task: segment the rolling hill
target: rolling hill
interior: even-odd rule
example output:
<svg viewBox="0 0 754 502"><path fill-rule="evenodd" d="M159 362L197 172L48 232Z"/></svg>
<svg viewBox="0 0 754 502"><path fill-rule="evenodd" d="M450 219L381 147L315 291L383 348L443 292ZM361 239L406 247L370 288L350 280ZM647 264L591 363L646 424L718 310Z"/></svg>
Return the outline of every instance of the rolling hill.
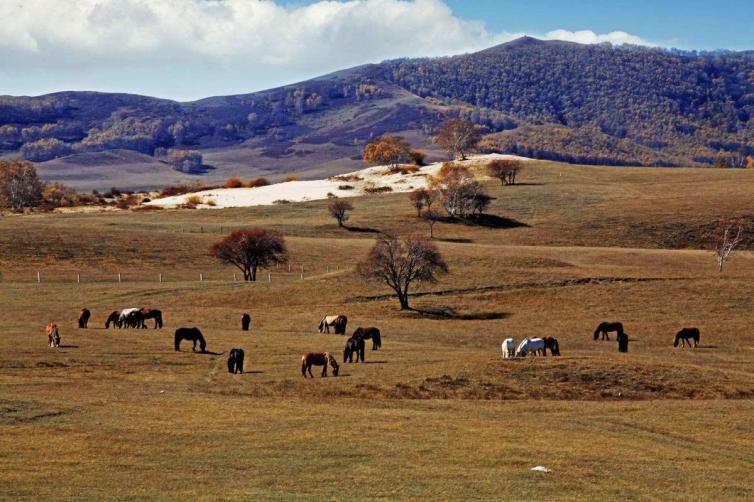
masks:
<svg viewBox="0 0 754 502"><path fill-rule="evenodd" d="M0 149L5 156L23 155L39 162L43 177L82 188L132 187L145 188L197 178L212 183L234 176L250 177L263 175L273 179L294 172L308 179L349 171L360 166L360 151L371 138L384 133L403 134L417 147L427 149L431 159L443 158L430 139L444 119L459 116L471 119L488 135L484 150L548 159L597 164L678 166L719 164L742 168L754 149L754 52L687 53L637 47L590 46L525 38L476 53L446 58L396 60L353 68L293 85L245 95L216 97L185 103L134 95L85 92L65 92L36 97L0 97ZM204 155L204 169L183 174L150 157L164 148L199 149ZM106 161L92 166L92 152L137 151L141 156L115 154L125 161ZM142 179L141 174L154 169L150 176Z"/></svg>

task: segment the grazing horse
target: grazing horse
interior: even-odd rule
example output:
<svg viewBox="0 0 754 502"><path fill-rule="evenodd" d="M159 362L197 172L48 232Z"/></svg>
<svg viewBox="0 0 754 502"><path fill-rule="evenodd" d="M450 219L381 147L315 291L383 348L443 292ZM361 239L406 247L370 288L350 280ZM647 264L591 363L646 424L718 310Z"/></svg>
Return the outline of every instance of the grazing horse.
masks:
<svg viewBox="0 0 754 502"><path fill-rule="evenodd" d="M91 311L85 308L84 308L80 310L80 315L78 319L78 328L83 329L87 328L88 322L91 316Z"/></svg>
<svg viewBox="0 0 754 502"><path fill-rule="evenodd" d="M146 308L148 309L141 309L141 327L146 328L145 321L149 319L154 319L155 321L154 329L163 328L163 324L162 311L157 309Z"/></svg>
<svg viewBox="0 0 754 502"><path fill-rule="evenodd" d="M228 372L234 374L239 373L243 374L244 355L244 351L239 348L235 348L230 350L229 356L227 362L228 368Z"/></svg>
<svg viewBox="0 0 754 502"><path fill-rule="evenodd" d="M133 311L129 312L125 319L124 323L124 327L129 328L145 328L143 311L142 309L138 309Z"/></svg>
<svg viewBox="0 0 754 502"><path fill-rule="evenodd" d="M617 332L618 336L624 333L622 323L618 322L612 323L607 322L603 322L598 325L595 331L593 336L594 340L598 340L601 333L602 337L602 340L609 340L609 336L608 333L613 332Z"/></svg>
<svg viewBox="0 0 754 502"><path fill-rule="evenodd" d="M242 326L242 331L249 331L251 321L251 317L248 313L244 313L242 316L241 320Z"/></svg>
<svg viewBox="0 0 754 502"><path fill-rule="evenodd" d="M365 350L365 342L363 338L358 336L355 333L347 342L344 349L343 360L345 362L353 363L353 355L356 354L356 362L364 362Z"/></svg>
<svg viewBox="0 0 754 502"><path fill-rule="evenodd" d="M319 331L320 333L324 332L330 334L330 327L333 327L335 334L344 335L346 331L346 328L348 320L346 316L342 315L335 316L325 316L321 321L319 325Z"/></svg>
<svg viewBox="0 0 754 502"><path fill-rule="evenodd" d="M516 348L515 339L513 338L506 338L502 343L502 352L504 358L510 358L514 357Z"/></svg>
<svg viewBox="0 0 754 502"><path fill-rule="evenodd" d="M523 357L530 354L537 355L545 355L545 341L541 338L525 338L519 345L515 353L515 357Z"/></svg>
<svg viewBox="0 0 754 502"><path fill-rule="evenodd" d="M353 333L352 337L359 337L365 340L372 339L373 343L372 350L379 350L381 347L381 334L379 329L375 327L371 327L365 328L359 327Z"/></svg>
<svg viewBox="0 0 754 502"><path fill-rule="evenodd" d="M313 377L311 370L312 365L319 366L323 366L321 377L326 377L328 364L332 367L333 373L334 376L338 376L339 367L334 357L330 353L326 352L324 353L307 353L302 358L302 375L306 378L307 370L312 379Z"/></svg>
<svg viewBox="0 0 754 502"><path fill-rule="evenodd" d="M674 343L673 347L678 347L680 343L683 349L687 342L690 348L692 345L691 340L695 341L693 347L696 348L699 346L700 338L700 330L697 328L684 328L676 334Z"/></svg>
<svg viewBox="0 0 754 502"><path fill-rule="evenodd" d="M198 328L194 327L192 328L179 328L175 331L174 346L176 351L180 351L180 344L182 340L186 340L193 341L192 351L196 351L196 346L198 341L202 353L206 352L206 342L202 334Z"/></svg>
<svg viewBox="0 0 754 502"><path fill-rule="evenodd" d="M55 348L60 347L60 336L58 328L56 324L51 323L46 326L46 332L48 336L48 343L50 347Z"/></svg>
<svg viewBox="0 0 754 502"><path fill-rule="evenodd" d="M140 310L139 308L128 308L120 311L119 317L120 325L121 327L125 328L140 327L140 323L138 326L134 326L130 323L136 319L134 313Z"/></svg>
<svg viewBox="0 0 754 502"><path fill-rule="evenodd" d="M105 325L105 329L109 329L111 323L115 326L113 327L121 328L122 326L120 319L120 312L117 311L113 311L109 316L106 321Z"/></svg>
<svg viewBox="0 0 754 502"><path fill-rule="evenodd" d="M557 339L553 337L545 336L547 337L543 337L544 343L545 343L545 347L543 352L545 356L548 348L551 352L551 356L560 356L559 345Z"/></svg>

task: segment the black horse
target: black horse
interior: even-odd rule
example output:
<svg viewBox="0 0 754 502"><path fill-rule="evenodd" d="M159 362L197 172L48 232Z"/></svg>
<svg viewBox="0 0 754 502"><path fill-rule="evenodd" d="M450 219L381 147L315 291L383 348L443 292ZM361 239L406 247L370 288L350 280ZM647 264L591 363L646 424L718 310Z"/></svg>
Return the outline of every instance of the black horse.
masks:
<svg viewBox="0 0 754 502"><path fill-rule="evenodd" d="M251 317L248 313L244 313L241 320L242 326L242 331L249 331L251 321Z"/></svg>
<svg viewBox="0 0 754 502"><path fill-rule="evenodd" d="M111 322L114 326L115 327L120 328L122 327L120 319L120 312L116 311L113 311L108 317L105 324L105 329L109 329Z"/></svg>
<svg viewBox="0 0 754 502"><path fill-rule="evenodd" d="M227 362L228 368L228 372L234 374L239 373L243 374L244 356L244 351L239 348L235 348L230 350L229 355Z"/></svg>
<svg viewBox="0 0 754 502"><path fill-rule="evenodd" d="M356 362L364 362L365 350L365 342L363 338L355 335L348 339L344 349L343 362L353 363L353 355L356 354Z"/></svg>
<svg viewBox="0 0 754 502"><path fill-rule="evenodd" d="M83 308L82 308L80 312L80 315L78 321L78 325L80 329L86 329L88 325L88 322L91 316L91 313L89 309Z"/></svg>
<svg viewBox="0 0 754 502"><path fill-rule="evenodd" d="M180 345L181 341L186 340L193 341L192 351L195 351L197 343L199 343L201 352L206 352L206 342L202 334L198 328L195 327L191 328L178 328L175 332L175 336L174 341L175 351L180 351Z"/></svg>
<svg viewBox="0 0 754 502"><path fill-rule="evenodd" d="M612 323L607 322L603 322L599 324L594 333L594 340L598 340L601 333L602 337L602 340L609 340L609 336L608 333L613 332L617 332L618 336L622 335L624 332L622 323L618 322Z"/></svg>
<svg viewBox="0 0 754 502"><path fill-rule="evenodd" d="M700 330L697 328L684 328L676 334L674 343L673 347L678 347L680 342L684 348L686 343L691 347L691 340L695 341L693 347L696 348L699 346L700 338Z"/></svg>
<svg viewBox="0 0 754 502"><path fill-rule="evenodd" d="M359 337L365 340L372 339L373 343L372 350L379 350L381 347L381 334L379 329L375 327L371 327L365 328L359 327L353 333L352 337Z"/></svg>
<svg viewBox="0 0 754 502"><path fill-rule="evenodd" d="M144 313L142 309L133 311L127 315L123 324L123 328L146 328L144 321Z"/></svg>

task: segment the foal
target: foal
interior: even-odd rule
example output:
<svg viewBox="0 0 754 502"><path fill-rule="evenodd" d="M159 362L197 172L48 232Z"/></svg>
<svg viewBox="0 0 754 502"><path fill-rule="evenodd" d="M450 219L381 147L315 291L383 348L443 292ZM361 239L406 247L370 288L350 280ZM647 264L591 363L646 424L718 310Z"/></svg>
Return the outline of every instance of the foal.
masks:
<svg viewBox="0 0 754 502"><path fill-rule="evenodd" d="M691 340L695 341L693 347L696 348L698 347L700 339L700 330L697 328L684 328L676 334L674 343L674 347L679 347L679 341L683 348L687 342L690 348L691 346Z"/></svg>

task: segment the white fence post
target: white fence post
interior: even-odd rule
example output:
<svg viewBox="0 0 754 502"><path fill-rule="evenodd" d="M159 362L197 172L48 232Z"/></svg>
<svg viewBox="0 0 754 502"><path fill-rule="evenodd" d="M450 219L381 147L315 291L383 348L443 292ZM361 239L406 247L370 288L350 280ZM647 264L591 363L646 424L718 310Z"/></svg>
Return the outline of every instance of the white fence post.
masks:
<svg viewBox="0 0 754 502"><path fill-rule="evenodd" d="M268 283L271 283L271 273L268 273Z"/></svg>
<svg viewBox="0 0 754 502"><path fill-rule="evenodd" d="M290 274L291 270L291 263L288 263L288 271Z"/></svg>
<svg viewBox="0 0 754 502"><path fill-rule="evenodd" d="M121 273L118 273L117 279L119 284L122 283L122 278Z"/></svg>
<svg viewBox="0 0 754 502"><path fill-rule="evenodd" d="M40 283L41 283L41 274L38 270L37 272L37 282Z"/></svg>
<svg viewBox="0 0 754 502"><path fill-rule="evenodd" d="M237 280L237 276L235 272L233 274L233 281L236 282Z"/></svg>
<svg viewBox="0 0 754 502"><path fill-rule="evenodd" d="M159 273L159 282L162 283L163 281L163 274L161 273Z"/></svg>
<svg viewBox="0 0 754 502"><path fill-rule="evenodd" d="M80 273L77 273L77 284L80 284Z"/></svg>
<svg viewBox="0 0 754 502"><path fill-rule="evenodd" d="M201 272L199 275L199 281L202 282L203 282L203 275Z"/></svg>

